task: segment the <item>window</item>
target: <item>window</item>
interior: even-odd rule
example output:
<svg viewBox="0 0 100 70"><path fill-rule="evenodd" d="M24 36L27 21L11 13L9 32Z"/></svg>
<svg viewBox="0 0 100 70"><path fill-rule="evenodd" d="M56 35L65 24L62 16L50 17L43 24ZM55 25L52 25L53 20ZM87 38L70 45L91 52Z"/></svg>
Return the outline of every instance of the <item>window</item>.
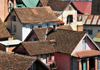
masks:
<svg viewBox="0 0 100 70"><path fill-rule="evenodd" d="M42 26L42 24L38 25L38 28L41 28Z"/></svg>
<svg viewBox="0 0 100 70"><path fill-rule="evenodd" d="M16 16L14 14L12 17L12 21L16 21Z"/></svg>
<svg viewBox="0 0 100 70"><path fill-rule="evenodd" d="M86 49L86 43L87 42L83 41L83 49Z"/></svg>
<svg viewBox="0 0 100 70"><path fill-rule="evenodd" d="M47 27L51 26L49 25L51 24L47 23Z"/></svg>
<svg viewBox="0 0 100 70"><path fill-rule="evenodd" d="M37 39L36 38L32 38L32 41L37 41Z"/></svg>
<svg viewBox="0 0 100 70"><path fill-rule="evenodd" d="M16 0L16 3L22 3L22 0Z"/></svg>
<svg viewBox="0 0 100 70"><path fill-rule="evenodd" d="M69 10L71 10L71 6L69 6Z"/></svg>
<svg viewBox="0 0 100 70"><path fill-rule="evenodd" d="M67 23L73 22L73 15L68 15L67 18Z"/></svg>
<svg viewBox="0 0 100 70"><path fill-rule="evenodd" d="M100 32L100 30L97 31Z"/></svg>
<svg viewBox="0 0 100 70"><path fill-rule="evenodd" d="M16 31L16 25L13 25L14 31L15 33Z"/></svg>
<svg viewBox="0 0 100 70"><path fill-rule="evenodd" d="M93 30L88 30L88 34L91 35L93 34Z"/></svg>
<svg viewBox="0 0 100 70"><path fill-rule="evenodd" d="M50 57L52 57L50 53L49 56L49 60L53 59Z"/></svg>

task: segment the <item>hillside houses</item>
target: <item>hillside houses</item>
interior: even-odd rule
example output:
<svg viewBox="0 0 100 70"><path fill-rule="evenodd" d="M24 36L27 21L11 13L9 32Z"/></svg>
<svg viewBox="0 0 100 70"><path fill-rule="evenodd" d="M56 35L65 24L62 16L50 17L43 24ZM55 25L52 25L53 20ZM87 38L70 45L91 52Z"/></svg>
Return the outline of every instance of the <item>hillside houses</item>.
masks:
<svg viewBox="0 0 100 70"><path fill-rule="evenodd" d="M91 1L81 0L83 1L73 0L46 0L2 0L4 1L0 1L0 19L1 17L0 24L0 70L100 70L100 31L100 27L99 23L100 19L99 10L99 3L100 1L95 0Z"/></svg>

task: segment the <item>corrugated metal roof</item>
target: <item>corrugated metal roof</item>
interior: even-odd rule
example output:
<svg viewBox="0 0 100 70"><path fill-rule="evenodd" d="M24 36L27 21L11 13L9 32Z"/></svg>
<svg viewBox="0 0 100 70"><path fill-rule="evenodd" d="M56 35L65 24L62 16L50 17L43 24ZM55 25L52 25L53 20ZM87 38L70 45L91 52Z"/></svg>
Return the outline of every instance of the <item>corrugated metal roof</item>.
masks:
<svg viewBox="0 0 100 70"><path fill-rule="evenodd" d="M80 12L85 13L91 14L92 1L72 1L72 2L74 5Z"/></svg>
<svg viewBox="0 0 100 70"><path fill-rule="evenodd" d="M83 18L83 24L86 25L100 25L100 15L84 15Z"/></svg>

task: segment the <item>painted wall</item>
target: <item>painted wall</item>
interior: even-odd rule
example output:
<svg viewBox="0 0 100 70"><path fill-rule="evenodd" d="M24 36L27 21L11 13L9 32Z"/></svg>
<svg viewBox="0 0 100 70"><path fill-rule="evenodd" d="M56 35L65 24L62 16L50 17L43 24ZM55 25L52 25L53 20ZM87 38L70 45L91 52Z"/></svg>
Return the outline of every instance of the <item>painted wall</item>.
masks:
<svg viewBox="0 0 100 70"><path fill-rule="evenodd" d="M64 11L63 14L63 19L64 25L72 25L70 26L74 29L72 30L77 30L77 24L76 26L77 18L77 11L73 10L69 11ZM67 16L69 15L73 15L73 22L71 23L67 23Z"/></svg>
<svg viewBox="0 0 100 70"><path fill-rule="evenodd" d="M79 42L79 43L73 51L73 53L72 54L78 51L87 50L96 50L97 49L93 43L87 38L85 37L84 39ZM85 41L86 41L86 49L83 49L83 45L82 42Z"/></svg>
<svg viewBox="0 0 100 70"><path fill-rule="evenodd" d="M31 25L30 24L26 24L24 25L23 23L22 28L22 41L26 40L25 39L31 31L32 29L31 30Z"/></svg>
<svg viewBox="0 0 100 70"><path fill-rule="evenodd" d="M55 62L57 62L58 69L56 70L70 70L70 56L66 54L58 53L53 54L55 55Z"/></svg>
<svg viewBox="0 0 100 70"><path fill-rule="evenodd" d="M90 26L86 25L88 26L84 25L83 28L84 29L89 30L87 29L92 30L93 30L93 34L89 36L93 39L97 34L98 32L99 29L100 31L100 26L99 25L95 26L94 25L92 26L88 25Z"/></svg>

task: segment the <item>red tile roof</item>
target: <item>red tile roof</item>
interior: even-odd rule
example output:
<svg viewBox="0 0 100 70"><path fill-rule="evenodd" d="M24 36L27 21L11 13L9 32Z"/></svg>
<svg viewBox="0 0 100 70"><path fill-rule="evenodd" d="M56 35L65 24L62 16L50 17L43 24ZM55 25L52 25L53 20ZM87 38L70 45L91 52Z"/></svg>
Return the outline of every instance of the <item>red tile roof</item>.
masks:
<svg viewBox="0 0 100 70"><path fill-rule="evenodd" d="M72 56L81 58L94 56L100 55L100 51L96 50L82 50L84 51L75 52ZM88 53L88 54L87 55L87 53Z"/></svg>
<svg viewBox="0 0 100 70"><path fill-rule="evenodd" d="M72 2L74 5L80 12L85 13L91 14L92 2L93 1L72 1Z"/></svg>

